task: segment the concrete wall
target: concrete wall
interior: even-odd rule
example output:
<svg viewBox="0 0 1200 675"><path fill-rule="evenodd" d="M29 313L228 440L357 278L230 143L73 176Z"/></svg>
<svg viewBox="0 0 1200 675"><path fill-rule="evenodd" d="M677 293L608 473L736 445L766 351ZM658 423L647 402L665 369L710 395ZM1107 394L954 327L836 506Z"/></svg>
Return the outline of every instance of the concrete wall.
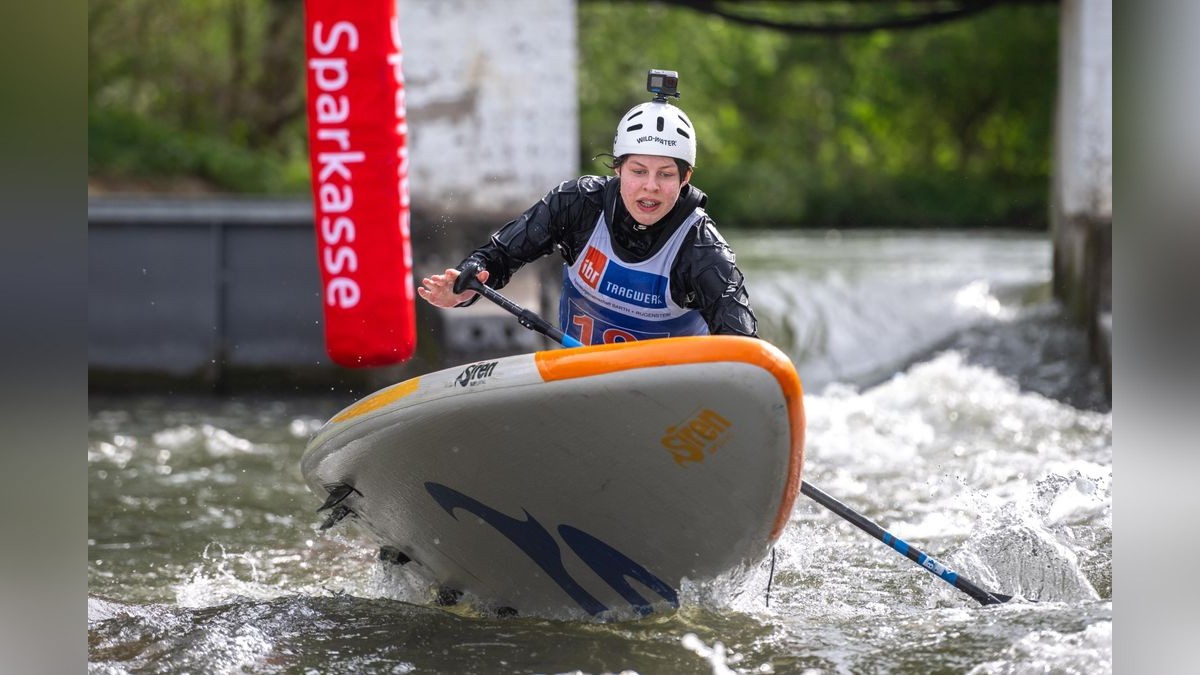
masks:
<svg viewBox="0 0 1200 675"><path fill-rule="evenodd" d="M1111 372L1112 162L1112 0L1063 0L1061 7L1059 85L1056 114L1055 161L1051 217L1054 242L1054 273L1056 293L1078 319L1088 325L1097 359Z"/></svg>
<svg viewBox="0 0 1200 675"><path fill-rule="evenodd" d="M220 382L230 368L319 368L325 359L319 318L320 304L311 208L307 202L276 200L224 200L220 202L182 200L104 199L89 202L89 313L88 330L89 370L117 387L122 379L158 373L164 379L190 380L211 385Z"/></svg>
<svg viewBox="0 0 1200 675"><path fill-rule="evenodd" d="M399 8L410 135L410 181L414 213L443 227L454 227L455 222L496 221L493 230L525 209L556 184L578 173L579 151L575 1L564 0L399 0Z"/></svg>

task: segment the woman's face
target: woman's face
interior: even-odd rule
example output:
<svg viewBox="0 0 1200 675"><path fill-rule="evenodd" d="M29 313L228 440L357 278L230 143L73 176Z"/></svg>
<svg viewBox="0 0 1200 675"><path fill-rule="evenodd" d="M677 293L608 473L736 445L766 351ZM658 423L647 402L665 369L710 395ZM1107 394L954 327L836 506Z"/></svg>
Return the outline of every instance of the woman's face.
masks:
<svg viewBox="0 0 1200 675"><path fill-rule="evenodd" d="M682 177L673 158L648 155L629 155L615 171L620 180L620 193L625 207L637 223L648 226L657 222L673 208L683 187L690 178L690 170Z"/></svg>

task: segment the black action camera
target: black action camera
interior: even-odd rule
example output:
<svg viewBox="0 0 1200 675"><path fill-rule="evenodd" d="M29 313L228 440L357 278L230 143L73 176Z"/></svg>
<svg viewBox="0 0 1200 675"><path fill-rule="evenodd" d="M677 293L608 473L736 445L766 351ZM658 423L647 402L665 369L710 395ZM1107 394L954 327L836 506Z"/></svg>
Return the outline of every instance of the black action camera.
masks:
<svg viewBox="0 0 1200 675"><path fill-rule="evenodd" d="M672 97L679 98L678 87L678 75L676 71L654 69L650 69L647 74L647 90L652 93L656 94L656 101L666 101L667 97Z"/></svg>

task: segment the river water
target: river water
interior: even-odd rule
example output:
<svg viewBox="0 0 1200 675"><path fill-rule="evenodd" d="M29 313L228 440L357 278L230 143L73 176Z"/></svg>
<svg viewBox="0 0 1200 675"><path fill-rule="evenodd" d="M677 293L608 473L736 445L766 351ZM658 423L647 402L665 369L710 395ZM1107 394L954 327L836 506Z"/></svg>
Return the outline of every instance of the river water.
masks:
<svg viewBox="0 0 1200 675"><path fill-rule="evenodd" d="M1104 673L1112 671L1112 423L1100 371L1086 360L1086 340L1049 297L1051 247L1041 234L741 233L731 237L748 280L763 336L791 355L805 384L808 427L804 478L987 589L1019 597L1006 605L986 608L802 496L771 560L745 578L686 588L678 611L635 620L600 623L486 616L470 607L434 608L422 583L375 560L375 547L351 525L319 533L318 500L302 483L297 465L310 434L350 400L344 396L215 397L159 395L89 398L88 469L88 647L90 672L817 673L936 672L1007 673L1044 672Z"/></svg>

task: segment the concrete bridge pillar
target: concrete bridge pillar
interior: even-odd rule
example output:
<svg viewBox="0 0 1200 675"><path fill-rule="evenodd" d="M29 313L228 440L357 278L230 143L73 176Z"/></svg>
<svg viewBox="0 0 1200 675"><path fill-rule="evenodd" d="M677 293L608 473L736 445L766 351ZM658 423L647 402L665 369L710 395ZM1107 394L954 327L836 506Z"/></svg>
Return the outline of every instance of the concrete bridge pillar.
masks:
<svg viewBox="0 0 1200 675"><path fill-rule="evenodd" d="M1051 223L1054 243L1054 280L1056 293L1075 317L1089 326L1094 352L1105 369L1111 393L1111 369L1112 151L1112 0L1063 0L1061 4L1059 86L1056 114Z"/></svg>

